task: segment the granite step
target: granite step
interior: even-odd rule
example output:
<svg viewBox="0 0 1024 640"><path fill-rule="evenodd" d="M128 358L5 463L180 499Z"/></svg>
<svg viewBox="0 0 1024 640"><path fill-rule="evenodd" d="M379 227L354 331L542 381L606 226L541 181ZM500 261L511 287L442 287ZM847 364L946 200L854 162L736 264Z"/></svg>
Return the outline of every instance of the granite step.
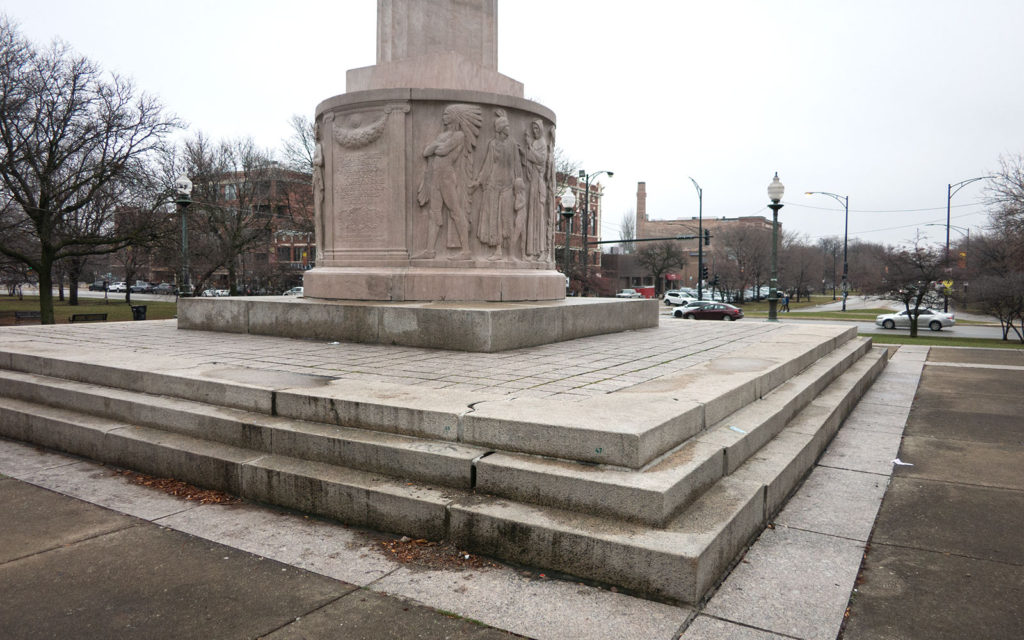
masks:
<svg viewBox="0 0 1024 640"><path fill-rule="evenodd" d="M26 441L156 476L173 478L206 488L222 490L247 499L299 510L336 519L349 524L420 537L439 539L447 537L447 508L452 501L470 494L457 488L433 486L385 475L291 457L271 454L177 433L0 396L0 436Z"/></svg>
<svg viewBox="0 0 1024 640"><path fill-rule="evenodd" d="M282 375L259 386L252 371L208 369L156 374L138 389L129 367L118 373L55 357L0 355L0 434L133 469L393 533L452 541L468 550L612 584L651 598L697 603L812 466L850 410L885 365L887 354L849 331L828 329L793 331L790 344L753 345L738 356L577 403L439 394L438 398L344 381L318 382ZM249 407L232 392L237 390L252 402Z"/></svg>
<svg viewBox="0 0 1024 640"><path fill-rule="evenodd" d="M501 497L573 511L585 512L658 526L662 526L706 488L723 476L730 473L780 432L787 423L829 385L840 379L844 395L857 399L862 392L855 382L874 379L882 356L865 357L870 349L870 340L858 339L844 344L783 384L639 470L513 453L497 452L478 461L476 491Z"/></svg>
<svg viewBox="0 0 1024 640"><path fill-rule="evenodd" d="M885 349L875 349L857 365L868 369L869 375L857 377L851 369L793 418L774 438L730 473L719 479L661 528L615 518L502 499L467 501L450 506L450 538L468 548L513 562L544 567L619 586L651 598L695 604L719 580L732 561L765 526L817 460L852 406L884 367L887 356Z"/></svg>
<svg viewBox="0 0 1024 640"><path fill-rule="evenodd" d="M679 374L609 394L560 398L556 403L547 398L513 397L489 393L428 389L233 366L181 366L155 357L114 363L90 363L88 355L19 353L14 346L0 352L0 368L145 393L158 390L161 395L308 422L330 424L505 451L639 469L771 391L837 348L856 338L856 328L806 325L779 334L772 344L757 344L738 356L703 362Z"/></svg>
<svg viewBox="0 0 1024 640"><path fill-rule="evenodd" d="M294 457L441 485L470 489L473 484L473 461L490 452L485 448L369 430L297 420L166 396L162 396L20 372L0 370L0 382L4 396L141 426L159 429L259 452Z"/></svg>

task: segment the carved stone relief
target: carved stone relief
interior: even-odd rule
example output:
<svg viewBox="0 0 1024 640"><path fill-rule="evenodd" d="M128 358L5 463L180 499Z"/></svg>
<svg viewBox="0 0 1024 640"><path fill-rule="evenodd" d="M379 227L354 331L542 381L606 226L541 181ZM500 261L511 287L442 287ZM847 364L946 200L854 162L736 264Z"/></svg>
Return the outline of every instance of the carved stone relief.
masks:
<svg viewBox="0 0 1024 640"><path fill-rule="evenodd" d="M493 135L483 148L482 157L474 167L474 151L484 123L484 108L478 105L451 104L442 113L442 130L425 148L417 201L426 217L426 235L413 240L419 249L413 259L447 258L451 260L479 260L521 262L550 262L554 215L554 195L553 127L549 132L540 118L530 121L520 143L513 137L511 119L503 109L493 110ZM438 239L442 228L446 229L446 248L458 252L438 255Z"/></svg>
<svg viewBox="0 0 1024 640"><path fill-rule="evenodd" d="M356 113L345 116L332 125L332 139L345 151L336 155L333 168L334 234L335 241L344 238L344 244L350 246L366 244L375 245L383 233L383 224L388 211L389 188L385 181L388 174L386 151L373 144L383 136L389 111L378 113Z"/></svg>
<svg viewBox="0 0 1024 640"><path fill-rule="evenodd" d="M453 259L465 260L473 258L470 246L469 190L472 168L472 154L476 144L483 118L481 107L473 105L454 104L447 107L442 114L442 131L425 148L422 155L425 160L422 176L417 192L417 201L420 207L426 208L428 216L425 248L414 257L421 258L433 258L436 254L437 235L442 226L447 223L447 248L460 250Z"/></svg>

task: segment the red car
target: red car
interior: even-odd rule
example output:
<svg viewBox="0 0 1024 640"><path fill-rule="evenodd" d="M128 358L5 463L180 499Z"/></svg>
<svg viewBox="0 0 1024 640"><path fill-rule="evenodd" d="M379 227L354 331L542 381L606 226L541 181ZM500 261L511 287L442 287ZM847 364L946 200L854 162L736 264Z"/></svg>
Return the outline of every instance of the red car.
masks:
<svg viewBox="0 0 1024 640"><path fill-rule="evenodd" d="M726 320L733 321L744 317L742 309L726 303L714 303L698 308L688 308L683 310L682 317L688 319L705 319Z"/></svg>

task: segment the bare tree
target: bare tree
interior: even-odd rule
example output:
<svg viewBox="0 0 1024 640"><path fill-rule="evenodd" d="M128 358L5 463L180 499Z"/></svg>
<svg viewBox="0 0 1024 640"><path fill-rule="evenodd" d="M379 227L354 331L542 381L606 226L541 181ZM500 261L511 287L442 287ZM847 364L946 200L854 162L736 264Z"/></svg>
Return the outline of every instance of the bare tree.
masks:
<svg viewBox="0 0 1024 640"><path fill-rule="evenodd" d="M255 247L270 248L273 220L271 182L279 167L273 161L269 152L257 148L251 137L214 144L200 132L185 143L182 162L194 185L192 197L193 203L189 208L190 226L190 263L194 270L196 288L200 289L219 271L225 272L232 295L238 292L240 260L243 253Z"/></svg>
<svg viewBox="0 0 1024 640"><path fill-rule="evenodd" d="M623 253L633 253L635 243L627 241L636 239L636 215L635 210L631 209L625 212L622 217L619 224L619 233L620 239L624 241L620 246L622 249Z"/></svg>
<svg viewBox="0 0 1024 640"><path fill-rule="evenodd" d="M93 61L73 54L68 46L58 41L44 49L36 49L6 17L0 17L0 171L6 204L0 211L0 253L33 269L39 280L41 318L44 324L54 323L52 287L54 266L61 260L116 250L131 243L150 230L115 223L116 206L143 204L151 207L154 194L146 189L149 162L168 134L181 125L175 118L164 114L162 105L154 98L138 93L130 81L115 75L106 76Z"/></svg>
<svg viewBox="0 0 1024 640"><path fill-rule="evenodd" d="M282 153L285 165L295 171L312 175L316 141L314 134L314 126L311 120L305 116L296 114L292 116L289 123L292 128L292 132L290 136L282 141Z"/></svg>
<svg viewBox="0 0 1024 640"><path fill-rule="evenodd" d="M910 334L912 338L918 336L918 319L920 310L943 300L936 286L944 271L944 251L939 247L925 245L919 235L912 246L892 247L887 250L882 262L885 275L883 279L870 288L881 297L901 302L910 318Z"/></svg>
<svg viewBox="0 0 1024 640"><path fill-rule="evenodd" d="M771 231L754 225L742 224L719 228L717 232L718 240L715 249L724 260L719 272L735 277L738 286L735 290L741 300L746 289L753 288L755 298L760 297L760 286L767 282L770 269L771 241ZM735 273L731 273L727 262L735 263ZM727 278L732 281L733 277Z"/></svg>
<svg viewBox="0 0 1024 640"><path fill-rule="evenodd" d="M993 226L1001 232L1017 238L1024 237L1024 154L1019 154L1015 156L1003 156L1000 160L1001 167L989 184L987 189L988 203L993 206L995 210L991 217Z"/></svg>
<svg viewBox="0 0 1024 640"><path fill-rule="evenodd" d="M660 295L662 277L667 273L674 270L683 268L688 260L679 242L672 240L665 240L646 244L637 251L637 263L648 271L654 277L656 286L656 294Z"/></svg>
<svg viewBox="0 0 1024 640"><path fill-rule="evenodd" d="M784 232L779 253L779 284L782 290L792 292L798 302L801 295L805 296L809 299L811 290L815 283L816 277L820 271L821 257L819 250L805 242L803 238Z"/></svg>
<svg viewBox="0 0 1024 640"><path fill-rule="evenodd" d="M560 147L556 146L554 150L554 161L556 173L555 195L560 197L571 184L575 184L578 178L579 166L579 162L573 159L569 158L565 151Z"/></svg>

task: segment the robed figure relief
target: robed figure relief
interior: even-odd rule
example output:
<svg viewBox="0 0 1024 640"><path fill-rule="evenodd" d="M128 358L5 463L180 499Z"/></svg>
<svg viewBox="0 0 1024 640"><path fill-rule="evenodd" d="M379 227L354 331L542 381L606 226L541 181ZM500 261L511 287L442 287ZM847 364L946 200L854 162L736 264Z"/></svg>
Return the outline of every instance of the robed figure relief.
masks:
<svg viewBox="0 0 1024 640"><path fill-rule="evenodd" d="M422 154L427 161L417 195L418 205L427 208L428 217L426 247L413 258L434 258L438 233L445 222L445 210L449 217L447 248L461 250L453 259L471 259L472 254L470 250L469 187L471 179L472 155L483 119L480 107L471 105L457 104L447 106L442 115L443 130L427 145Z"/></svg>
<svg viewBox="0 0 1024 640"><path fill-rule="evenodd" d="M526 136L526 147L524 153L524 166L528 189L526 201L525 238L525 252L528 257L534 259L543 259L549 242L549 220L554 213L550 201L550 189L553 176L552 146L545 133L542 121L537 119L532 121Z"/></svg>
<svg viewBox="0 0 1024 640"><path fill-rule="evenodd" d="M325 161L321 137L321 130L319 120L314 124L314 151L312 161L313 174L312 178L314 201L314 219L316 226L316 244L318 253L324 250L325 235L323 231L324 225L324 210L323 212L325 193L324 170Z"/></svg>
<svg viewBox="0 0 1024 640"><path fill-rule="evenodd" d="M475 180L470 186L473 194L473 204L477 215L476 236L481 243L492 248L489 260L512 259L522 256L522 247L517 257L513 248L521 238L522 234L517 238L513 237L514 224L518 212L526 211L526 188L522 175L523 169L519 145L510 136L510 123L504 110L498 109L495 113L495 137L488 143L482 164Z"/></svg>

